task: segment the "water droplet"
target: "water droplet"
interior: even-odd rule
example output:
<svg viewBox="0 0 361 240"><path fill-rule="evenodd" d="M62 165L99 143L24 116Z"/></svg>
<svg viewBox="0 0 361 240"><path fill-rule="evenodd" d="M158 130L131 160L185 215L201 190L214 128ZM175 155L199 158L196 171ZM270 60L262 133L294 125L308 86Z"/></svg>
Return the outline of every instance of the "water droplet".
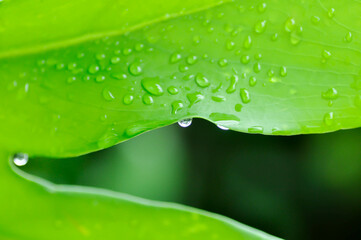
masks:
<svg viewBox="0 0 361 240"><path fill-rule="evenodd" d="M345 37L345 41L348 43L352 42L353 37L352 32L348 32Z"/></svg>
<svg viewBox="0 0 361 240"><path fill-rule="evenodd" d="M76 81L76 77L74 76L70 77L67 78L67 83L74 83L72 82Z"/></svg>
<svg viewBox="0 0 361 240"><path fill-rule="evenodd" d="M25 166L28 162L28 155L23 153L18 153L14 155L13 160L14 164L17 166Z"/></svg>
<svg viewBox="0 0 361 240"><path fill-rule="evenodd" d="M229 51L234 49L235 47L235 43L233 41L229 40L227 40L226 45L226 49L229 50Z"/></svg>
<svg viewBox="0 0 361 240"><path fill-rule="evenodd" d="M189 67L188 66L184 64L180 64L179 67L179 71L181 72L185 72L189 70Z"/></svg>
<svg viewBox="0 0 361 240"><path fill-rule="evenodd" d="M276 41L277 40L279 36L278 33L274 33L271 38L272 41Z"/></svg>
<svg viewBox="0 0 361 240"><path fill-rule="evenodd" d="M284 66L283 65L280 69L280 76L285 77L287 76L287 68Z"/></svg>
<svg viewBox="0 0 361 240"><path fill-rule="evenodd" d="M237 112L241 112L241 111L243 107L241 104L236 104L235 107L235 111Z"/></svg>
<svg viewBox="0 0 361 240"><path fill-rule="evenodd" d="M229 128L219 125L217 125L218 128L222 130L226 130L225 131L229 130Z"/></svg>
<svg viewBox="0 0 361 240"><path fill-rule="evenodd" d="M243 46L245 49L250 49L252 45L252 39L250 35L249 36L248 35L244 41Z"/></svg>
<svg viewBox="0 0 361 240"><path fill-rule="evenodd" d="M322 93L322 98L326 99L327 100L334 100L338 98L338 92L335 88L331 88L329 89L325 92Z"/></svg>
<svg viewBox="0 0 361 240"><path fill-rule="evenodd" d="M169 94L174 95L178 94L179 92L178 88L177 88L174 86L170 86L170 88L169 86L167 90Z"/></svg>
<svg viewBox="0 0 361 240"><path fill-rule="evenodd" d="M259 3L257 8L259 13L262 13L266 11L267 5L264 1L263 3Z"/></svg>
<svg viewBox="0 0 361 240"><path fill-rule="evenodd" d="M145 94L143 97L143 103L147 105L152 105L154 101L152 96L148 95L150 94Z"/></svg>
<svg viewBox="0 0 361 240"><path fill-rule="evenodd" d="M203 100L204 98L204 97L200 92L197 92L193 93L187 94L187 99L188 99L190 103L189 107L190 107L199 102Z"/></svg>
<svg viewBox="0 0 361 240"><path fill-rule="evenodd" d="M246 104L250 102L251 101L250 94L248 90L244 88L240 89L240 94L242 102Z"/></svg>
<svg viewBox="0 0 361 240"><path fill-rule="evenodd" d="M261 64L259 63L255 63L253 69L255 73L259 73L261 70Z"/></svg>
<svg viewBox="0 0 361 240"><path fill-rule="evenodd" d="M333 18L335 14L335 9L334 8L330 8L328 11L328 16L329 18Z"/></svg>
<svg viewBox="0 0 361 240"><path fill-rule="evenodd" d="M144 48L144 44L140 43L137 43L135 46L135 50L139 52L140 51Z"/></svg>
<svg viewBox="0 0 361 240"><path fill-rule="evenodd" d="M101 82L105 81L106 77L105 79L105 76L102 75L98 75L95 79L96 82Z"/></svg>
<svg viewBox="0 0 361 240"><path fill-rule="evenodd" d="M119 58L121 57L112 57L110 61L111 61L112 65L113 64L119 63L121 59Z"/></svg>
<svg viewBox="0 0 361 240"><path fill-rule="evenodd" d="M182 101L174 101L172 104L172 114L177 114L180 110L184 108L184 105Z"/></svg>
<svg viewBox="0 0 361 240"><path fill-rule="evenodd" d="M226 98L223 96L217 95L219 96L212 96L212 100L216 102L222 102L226 101Z"/></svg>
<svg viewBox="0 0 361 240"><path fill-rule="evenodd" d="M135 62L137 63L132 63L129 67L129 73L135 76L137 76L141 74L142 73L142 69L139 63Z"/></svg>
<svg viewBox="0 0 361 240"><path fill-rule="evenodd" d="M193 43L194 45L198 45L200 43L201 39L201 37L197 35L198 36L194 36L193 39Z"/></svg>
<svg viewBox="0 0 361 240"><path fill-rule="evenodd" d="M99 67L98 65L93 64L89 66L88 71L89 73L94 74L98 72L100 68Z"/></svg>
<svg viewBox="0 0 361 240"><path fill-rule="evenodd" d="M186 60L186 62L190 65L192 65L196 63L198 59L197 60L197 56L193 55L192 56L188 56Z"/></svg>
<svg viewBox="0 0 361 240"><path fill-rule="evenodd" d="M230 86L227 88L226 92L230 94L231 93L235 92L236 90L236 86L238 82L238 78L239 79L237 75L232 75L230 79Z"/></svg>
<svg viewBox="0 0 361 240"><path fill-rule="evenodd" d="M96 59L98 60L102 60L106 58L105 54L101 53L97 54L96 55Z"/></svg>
<svg viewBox="0 0 361 240"><path fill-rule="evenodd" d="M151 78L144 78L141 83L144 90L151 94L155 96L160 96L164 94L163 89L160 84L160 78L158 77L155 77Z"/></svg>
<svg viewBox="0 0 361 240"><path fill-rule="evenodd" d="M220 67L224 67L228 65L228 63L227 59L223 58L221 59L219 59L218 64Z"/></svg>
<svg viewBox="0 0 361 240"><path fill-rule="evenodd" d="M182 57L181 58L181 54L177 53L173 53L170 57L170 61L169 59L170 63L174 64L172 63L176 63L180 61Z"/></svg>
<svg viewBox="0 0 361 240"><path fill-rule="evenodd" d="M260 53L256 53L258 54L255 54L254 58L257 60L261 60L262 58L262 54Z"/></svg>
<svg viewBox="0 0 361 240"><path fill-rule="evenodd" d="M262 20L262 21L257 22L254 28L255 32L259 34L263 33L265 30L267 25L267 21L266 20Z"/></svg>
<svg viewBox="0 0 361 240"><path fill-rule="evenodd" d="M245 55L241 57L241 62L244 64L248 64L250 61L250 57L247 55Z"/></svg>
<svg viewBox="0 0 361 240"><path fill-rule="evenodd" d="M210 84L209 80L202 74L200 73L198 73L195 78L195 80L198 86L204 88L208 87Z"/></svg>
<svg viewBox="0 0 361 240"><path fill-rule="evenodd" d="M103 98L107 101L111 101L115 99L114 95L113 94L109 89L105 88L103 90L102 96L103 94Z"/></svg>
<svg viewBox="0 0 361 240"><path fill-rule="evenodd" d="M189 119L185 119L181 120L178 122L179 126L183 127L184 128L188 127L192 124L192 120L190 117Z"/></svg>
<svg viewBox="0 0 361 240"><path fill-rule="evenodd" d="M251 76L249 80L249 84L252 88L253 87L256 85L257 81L256 77L252 76L252 78Z"/></svg>
<svg viewBox="0 0 361 240"><path fill-rule="evenodd" d="M123 103L126 105L130 105L134 100L134 96L130 94L128 94L124 96L123 99Z"/></svg>
<svg viewBox="0 0 361 240"><path fill-rule="evenodd" d="M285 27L284 25L286 31L288 32L292 32L295 28L296 27L296 23L294 18L288 18L285 23Z"/></svg>
<svg viewBox="0 0 361 240"><path fill-rule="evenodd" d="M123 73L117 73L110 75L115 79L119 80L123 80L127 78L127 75Z"/></svg>
<svg viewBox="0 0 361 240"><path fill-rule="evenodd" d="M327 51L328 50L323 50L322 54L323 58L327 59L331 58L331 54L332 56L331 52Z"/></svg>
<svg viewBox="0 0 361 240"><path fill-rule="evenodd" d="M317 24L320 22L320 17L316 16L312 16L311 18L311 22L316 25Z"/></svg>
<svg viewBox="0 0 361 240"><path fill-rule="evenodd" d="M132 49L130 48L125 48L125 50L124 48L122 52L123 54L123 55L127 56L131 54L132 53Z"/></svg>
<svg viewBox="0 0 361 240"><path fill-rule="evenodd" d="M333 124L334 120L334 113L332 112L328 112L330 113L327 113L324 115L324 119L323 120L325 124L325 125L330 126Z"/></svg>
<svg viewBox="0 0 361 240"><path fill-rule="evenodd" d="M254 126L249 128L248 127L248 132L251 133L263 133L264 130L262 126Z"/></svg>

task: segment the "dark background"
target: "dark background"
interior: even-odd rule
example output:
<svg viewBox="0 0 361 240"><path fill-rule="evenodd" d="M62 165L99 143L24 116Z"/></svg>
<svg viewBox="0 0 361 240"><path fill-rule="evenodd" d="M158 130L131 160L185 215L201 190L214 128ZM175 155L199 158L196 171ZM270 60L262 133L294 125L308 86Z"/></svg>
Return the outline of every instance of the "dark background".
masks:
<svg viewBox="0 0 361 240"><path fill-rule="evenodd" d="M254 135L222 130L210 123L203 120L195 120L191 126L184 129L176 125L152 131L106 150L71 159L30 159L29 163L21 169L56 183L96 186L155 200L181 203L224 215L282 238L299 240L310 239L361 239L361 129L347 130L329 134L282 137Z"/></svg>

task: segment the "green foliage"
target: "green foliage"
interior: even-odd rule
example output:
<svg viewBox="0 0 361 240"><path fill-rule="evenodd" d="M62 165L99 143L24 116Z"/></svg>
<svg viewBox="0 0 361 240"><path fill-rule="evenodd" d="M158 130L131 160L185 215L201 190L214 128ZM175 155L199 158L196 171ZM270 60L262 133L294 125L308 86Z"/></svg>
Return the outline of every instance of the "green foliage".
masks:
<svg viewBox="0 0 361 240"><path fill-rule="evenodd" d="M108 147L149 130L171 124L182 119L200 117L236 131L277 135L289 135L305 133L320 133L361 126L361 50L359 13L361 5L359 1L302 1L272 0L264 1L238 0L217 5L218 1L70 1L17 1L5 0L0 2L0 80L1 112L0 145L3 150L2 158L7 159L15 152L25 152L33 156L69 157ZM0 229L10 238L23 237L25 233L33 232L32 238L43 238L40 226L45 226L55 239L60 236L56 228L59 224L65 236L69 238L76 233L93 238L120 236L130 239L147 236L151 239L169 239L166 234L182 239L210 239L217 236L228 239L260 239L269 237L229 220L181 207L161 206L112 194L92 194L95 190L82 190L41 183L24 182L22 178L12 175L4 161L0 170L3 182L10 182L0 190L11 199L19 199L6 208L8 214L0 216ZM23 206L20 217L32 222L20 231L16 225L19 204L24 198L29 200ZM116 219L105 226L95 224L100 219ZM132 216L140 224L130 225ZM1 198L1 207L7 206L5 198ZM39 215L39 221L30 220Z"/></svg>

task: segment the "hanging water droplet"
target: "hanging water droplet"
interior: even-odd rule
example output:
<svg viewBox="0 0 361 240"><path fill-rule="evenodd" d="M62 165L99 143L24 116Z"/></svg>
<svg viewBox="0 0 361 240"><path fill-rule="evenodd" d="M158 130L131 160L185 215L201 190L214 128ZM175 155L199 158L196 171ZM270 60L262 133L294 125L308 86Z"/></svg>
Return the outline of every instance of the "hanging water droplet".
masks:
<svg viewBox="0 0 361 240"><path fill-rule="evenodd" d="M229 128L219 125L217 125L218 128L222 130L229 130Z"/></svg>
<svg viewBox="0 0 361 240"><path fill-rule="evenodd" d="M190 117L189 119L185 119L181 120L178 122L179 126L183 127L184 128L188 127L192 124L192 120Z"/></svg>
<svg viewBox="0 0 361 240"><path fill-rule="evenodd" d="M24 153L18 153L14 155L13 160L14 164L17 166L25 166L28 162L28 155Z"/></svg>

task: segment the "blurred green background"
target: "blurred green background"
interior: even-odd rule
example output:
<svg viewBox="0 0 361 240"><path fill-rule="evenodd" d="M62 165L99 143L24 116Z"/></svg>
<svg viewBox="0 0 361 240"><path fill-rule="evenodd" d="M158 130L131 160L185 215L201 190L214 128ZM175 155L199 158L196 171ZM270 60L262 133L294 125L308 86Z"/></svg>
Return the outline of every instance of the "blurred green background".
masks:
<svg viewBox="0 0 361 240"><path fill-rule="evenodd" d="M175 125L152 131L106 150L71 159L32 159L22 169L28 172L42 177L58 184L73 184L100 187L155 200L175 202L192 206L221 214L280 237L288 239L361 239L361 129L356 129L321 135L308 135L289 137L280 137L244 134L220 129L207 121L196 119L191 126L185 129Z"/></svg>

